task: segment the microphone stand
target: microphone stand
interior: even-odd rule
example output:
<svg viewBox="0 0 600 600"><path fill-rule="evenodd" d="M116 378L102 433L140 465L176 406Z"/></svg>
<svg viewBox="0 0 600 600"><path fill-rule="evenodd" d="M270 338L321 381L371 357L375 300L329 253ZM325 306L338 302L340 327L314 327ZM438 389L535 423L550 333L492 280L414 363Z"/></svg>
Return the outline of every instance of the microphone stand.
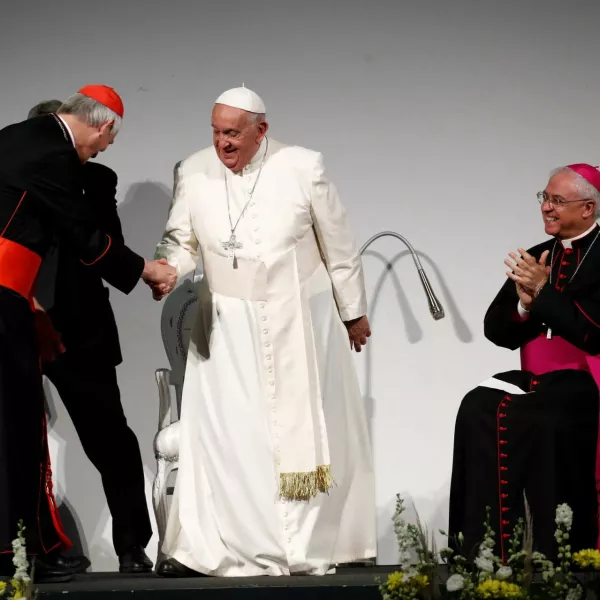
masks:
<svg viewBox="0 0 600 600"><path fill-rule="evenodd" d="M374 235L364 244L360 250L361 256L369 246L376 240L382 237L387 236L394 237L402 241L409 250L412 256L414 262L427 298L430 312L434 320L439 320L445 317L444 309L436 296L425 272L417 254L413 247L407 239L398 233L391 231L384 231Z"/></svg>

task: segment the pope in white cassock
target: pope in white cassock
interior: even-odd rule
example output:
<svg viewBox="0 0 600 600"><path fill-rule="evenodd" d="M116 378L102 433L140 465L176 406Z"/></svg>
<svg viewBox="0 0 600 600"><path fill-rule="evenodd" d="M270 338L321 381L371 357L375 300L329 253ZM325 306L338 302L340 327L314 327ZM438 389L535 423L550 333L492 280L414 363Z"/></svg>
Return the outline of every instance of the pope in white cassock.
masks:
<svg viewBox="0 0 600 600"><path fill-rule="evenodd" d="M227 91L216 100L212 115L214 145L191 156L179 164L168 222L156 255L176 267L179 278L201 264L204 276L199 286L198 312L190 341L183 392L180 428L179 470L162 551L169 557L157 569L162 576L214 575L227 576L326 574L334 564L375 557L376 547L373 468L366 417L350 348L361 349L370 334L361 261L351 228L336 190L325 174L322 154L299 147L285 145L268 138L264 104L258 95L244 87Z"/></svg>

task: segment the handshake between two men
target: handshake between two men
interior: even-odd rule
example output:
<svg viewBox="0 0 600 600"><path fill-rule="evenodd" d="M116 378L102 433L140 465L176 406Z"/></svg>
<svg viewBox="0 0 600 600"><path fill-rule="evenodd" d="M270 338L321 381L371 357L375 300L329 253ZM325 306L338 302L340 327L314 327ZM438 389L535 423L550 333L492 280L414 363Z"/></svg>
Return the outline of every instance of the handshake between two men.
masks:
<svg viewBox="0 0 600 600"><path fill-rule="evenodd" d="M172 266L168 264L166 259L162 258L154 261L146 261L142 274L142 278L147 285L151 288L152 292L153 298L158 301L162 300L166 295L172 291L176 284L177 280L176 269Z"/></svg>

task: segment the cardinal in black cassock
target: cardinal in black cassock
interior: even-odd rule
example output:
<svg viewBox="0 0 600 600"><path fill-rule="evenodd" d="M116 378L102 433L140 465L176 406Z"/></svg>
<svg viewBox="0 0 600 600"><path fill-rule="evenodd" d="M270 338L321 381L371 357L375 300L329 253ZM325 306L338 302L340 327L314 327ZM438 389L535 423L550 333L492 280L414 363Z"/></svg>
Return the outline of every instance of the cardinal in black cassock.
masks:
<svg viewBox="0 0 600 600"><path fill-rule="evenodd" d="M600 206L600 172L588 164L575 164L554 171L544 191L538 194L546 231L552 238L528 250L510 254L508 278L486 313L484 323L485 336L498 346L520 351L522 369L497 374L468 393L462 401L456 421L450 501L450 536L456 539L461 531L465 539L460 551L473 557L483 536L486 507L491 508L491 525L496 534L498 554L505 560L515 524L525 514L524 497L528 502L533 518L534 548L550 557L556 556L555 513L557 505L567 503L574 513L570 542L573 551L596 547L598 541L599 471L598 450L600 362L600 231L596 219Z"/></svg>
<svg viewBox="0 0 600 600"><path fill-rule="evenodd" d="M84 265L93 265L108 283L128 294L142 277L150 284L171 286L173 279L167 266L147 262L121 242L94 228L82 191L83 161L112 144L116 133L111 130L123 115L122 101L113 89L102 86L87 86L70 99L70 111L64 115L46 115L0 129L0 555L0 572L10 575L11 541L16 537L18 520L24 520L28 553L37 555L36 574L57 580L68 579L68 571L54 564L49 569L42 559L58 549L69 548L70 542L63 531L52 490L52 477L48 452L43 389L32 296L40 264L52 242L56 239L73 249ZM90 114L103 114L108 118L102 123L90 122Z"/></svg>
<svg viewBox="0 0 600 600"><path fill-rule="evenodd" d="M147 505L143 464L137 437L128 424L121 400L116 368L123 361L116 319L110 303L109 291L97 270L83 265L76 254L69 253L69 247L62 249L57 245L43 261L36 284L35 298L48 316L48 339L58 341L66 351L58 353L45 346L41 348L43 373L53 384L70 417L86 454L100 474L112 521L113 544L119 559L119 570L123 573L151 572L153 564L143 551L153 534ZM117 209L117 174L105 165L89 160L84 166L83 182L86 200L96 223L114 240L125 241ZM50 100L38 104L30 110L28 117L33 118L54 113L64 104L60 100ZM79 573L89 566L88 558L71 556L59 559L70 562ZM37 311L40 322L44 313ZM107 439L119 442L107 444Z"/></svg>

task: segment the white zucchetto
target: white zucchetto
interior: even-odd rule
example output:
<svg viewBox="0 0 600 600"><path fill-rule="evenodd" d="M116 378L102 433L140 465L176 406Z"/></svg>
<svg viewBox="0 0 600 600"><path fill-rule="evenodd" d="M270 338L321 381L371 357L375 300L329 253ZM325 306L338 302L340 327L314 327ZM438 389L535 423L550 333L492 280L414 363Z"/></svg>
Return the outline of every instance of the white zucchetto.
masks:
<svg viewBox="0 0 600 600"><path fill-rule="evenodd" d="M245 87L239 87L227 90L220 95L215 102L215 104L222 104L254 113L266 113L266 108L262 99L253 91Z"/></svg>

